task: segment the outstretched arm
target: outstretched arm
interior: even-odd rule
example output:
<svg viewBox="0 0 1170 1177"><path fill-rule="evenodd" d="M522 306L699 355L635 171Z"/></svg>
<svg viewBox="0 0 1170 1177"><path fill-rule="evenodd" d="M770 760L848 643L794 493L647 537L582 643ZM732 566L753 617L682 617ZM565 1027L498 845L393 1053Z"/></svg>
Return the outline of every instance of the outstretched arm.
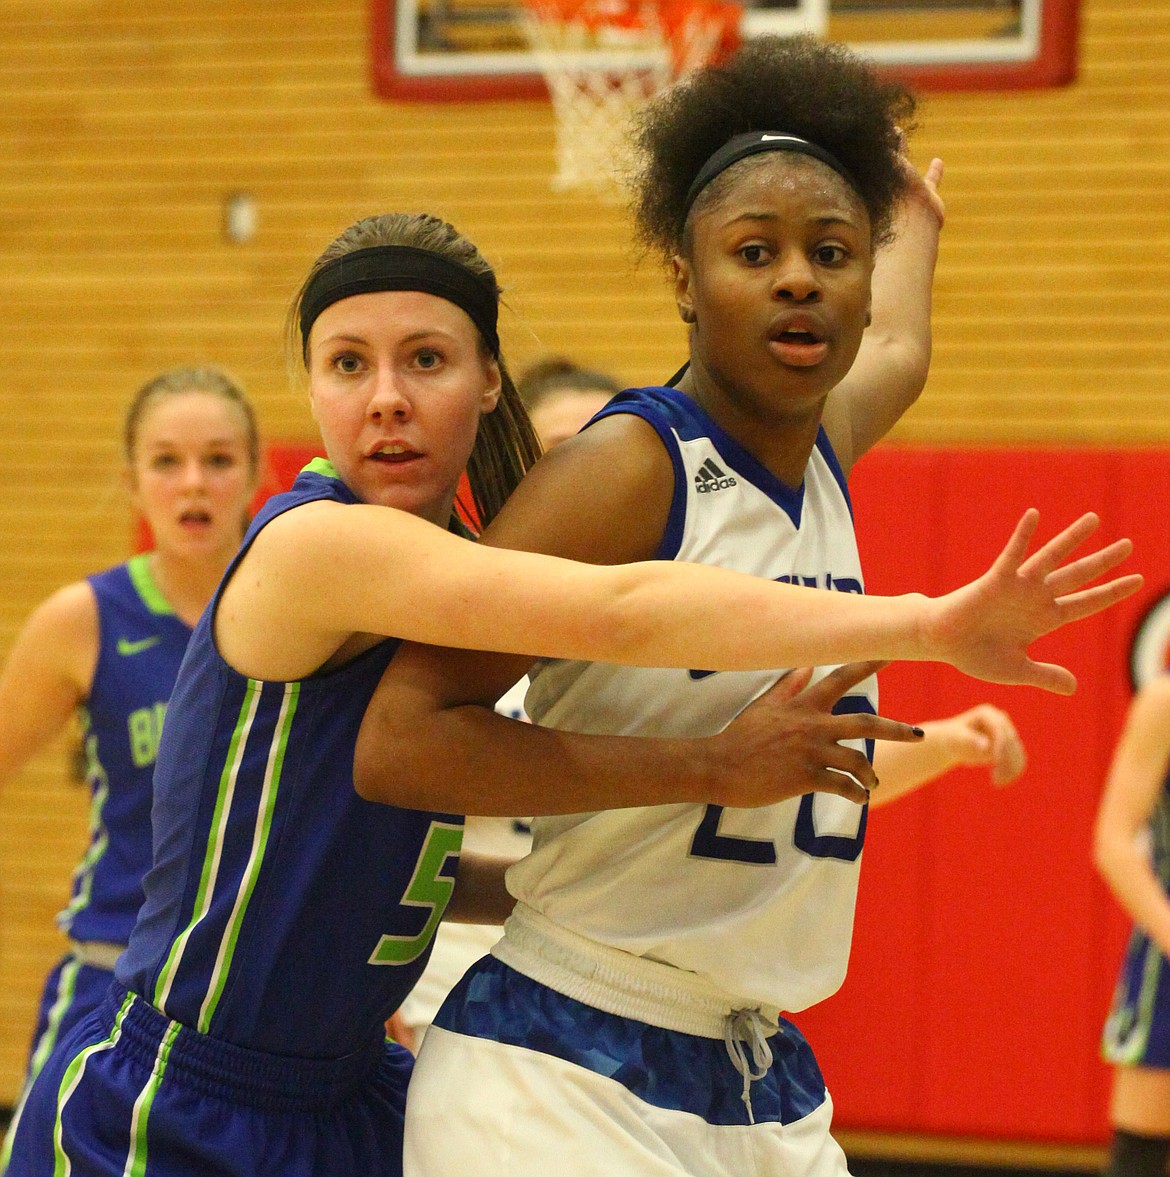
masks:
<svg viewBox="0 0 1170 1177"><path fill-rule="evenodd" d="M953 769L963 767L988 767L993 785L1004 785L1018 778L1026 767L1026 751L1010 718L1003 710L988 704L980 704L965 711L944 719L920 723L925 738L913 744L881 743L875 748L874 769L881 786L873 792L871 804L875 806L886 804L917 789Z"/></svg>
<svg viewBox="0 0 1170 1177"><path fill-rule="evenodd" d="M98 639L97 609L91 588L83 581L59 590L35 610L22 627L0 673L0 781L7 779L62 730L73 711L87 697L97 659Z"/></svg>
<svg viewBox="0 0 1170 1177"><path fill-rule="evenodd" d="M1128 575L1085 590L1084 586L1127 558L1132 545L1122 540L1076 560L1071 553L1097 528L1096 516L1087 515L1029 555L1039 513L1028 511L993 567L979 579L943 597L868 597L775 583L713 566L657 561L601 566L464 541L412 516L388 508L320 503L292 510L265 528L225 592L215 623L222 653L239 672L258 678L297 679L317 670L356 634L388 635L439 645L622 664L728 670L842 663L864 657L946 661L974 677L1071 693L1076 682L1069 670L1030 661L1026 649L1038 637L1109 606L1140 588L1141 577Z"/></svg>
<svg viewBox="0 0 1170 1177"><path fill-rule="evenodd" d="M914 740L920 737L911 726L866 714L831 714L837 701L879 668L879 662L844 665L809 688L811 669L792 670L720 733L703 739L589 735L545 728L501 717L484 704L508 683L508 661L465 652L406 646L392 662L366 710L355 754L354 783L364 798L411 808L431 808L485 815L574 813L625 807L700 802L746 807L768 804L811 791L832 792L862 804L876 780L865 755L840 744L845 740Z"/></svg>
<svg viewBox="0 0 1170 1177"><path fill-rule="evenodd" d="M1160 678L1145 686L1133 700L1113 758L1098 811L1094 839L1094 861L1105 882L1128 915L1158 944L1163 954L1170 955L1170 900L1151 863L1146 827L1161 797L1170 760L1170 678Z"/></svg>
<svg viewBox="0 0 1170 1177"><path fill-rule="evenodd" d="M579 812L593 809L699 800L726 805L757 805L821 787L859 798L839 771L822 739L826 723L835 740L871 737L914 738L904 725L864 730L864 716L831 716L834 686L845 692L841 671L792 704L783 694L800 676L790 676L719 737L703 740L650 740L586 736L512 723L490 713L491 704L528 668L531 658L498 658L484 653L405 647L392 662L367 710L355 757L355 782L364 797L407 806L486 814ZM1066 692L1074 685L1068 670L1030 663L1025 648L1041 630L1086 614L1133 590L1141 579L1125 579L1081 595L1071 587L1096 576L1128 550L1126 542L1066 565L1072 551L1094 528L1090 517L1028 557L1036 516L1030 512L996 564L978 581L945 598L897 598L885 603L906 619L905 650L923 655L911 633L920 631L925 646L981 676L1032 682ZM605 421L552 451L526 479L480 544L531 545L567 555L636 553L647 538L638 529L656 495L642 480L653 477L654 448L640 454L636 420L621 427L621 445L598 447L607 464L592 470L590 436L605 429ZM863 626L859 619L877 599L810 589L772 595L790 586L751 581L751 598L730 607L718 588L729 573L693 565L642 566L699 578L716 594L693 602L660 600L658 622L686 654L682 666L727 667L739 642L773 643L770 666L800 664L800 655L826 663L845 662L853 651L878 648L898 627ZM505 624L512 607L500 598L483 624ZM584 462L584 480L557 478L556 467ZM608 502L595 509L579 491L579 481ZM516 616L531 631L538 605ZM775 772L775 764L791 754L792 773ZM661 535L663 519L650 519L647 535ZM855 630L831 630L830 613ZM865 785L873 779L866 765L854 774ZM618 537L613 520L632 520ZM604 566L592 571L602 574L622 571ZM598 650L594 659L617 661ZM763 715L769 722L745 729ZM649 664L670 665L665 655ZM540 648L530 632L529 649Z"/></svg>
<svg viewBox="0 0 1170 1177"><path fill-rule="evenodd" d="M823 415L824 426L845 473L879 441L915 402L925 383L930 365L932 285L945 209L938 191L942 176L942 161L935 158L921 176L905 156L902 163L910 185L896 212L894 239L877 253L872 281L872 317L851 370L828 396Z"/></svg>

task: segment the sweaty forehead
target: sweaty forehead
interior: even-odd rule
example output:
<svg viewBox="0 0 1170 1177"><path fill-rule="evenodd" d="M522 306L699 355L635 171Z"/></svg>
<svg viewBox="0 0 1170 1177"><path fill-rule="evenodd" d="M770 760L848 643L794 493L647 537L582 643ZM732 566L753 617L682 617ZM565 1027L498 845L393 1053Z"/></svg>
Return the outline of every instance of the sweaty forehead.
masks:
<svg viewBox="0 0 1170 1177"><path fill-rule="evenodd" d="M715 212L727 212L731 205L752 204L776 195L805 197L852 214L868 223L868 215L861 197L848 181L825 163L807 155L784 151L774 151L750 156L738 161L715 178L700 194L691 210L687 223L688 237L696 221Z"/></svg>

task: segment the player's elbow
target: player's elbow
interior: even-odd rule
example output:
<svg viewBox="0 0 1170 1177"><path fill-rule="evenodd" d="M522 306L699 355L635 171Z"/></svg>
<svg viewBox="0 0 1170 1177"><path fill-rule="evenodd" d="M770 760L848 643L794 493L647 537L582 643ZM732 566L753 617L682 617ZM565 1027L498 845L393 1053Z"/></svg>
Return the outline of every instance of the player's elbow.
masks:
<svg viewBox="0 0 1170 1177"><path fill-rule="evenodd" d="M408 795L411 775L405 768L406 757L400 753L400 741L396 736L393 722L372 704L363 718L354 750L353 771L353 782L356 793L364 800L379 803L410 807L413 798Z"/></svg>
<svg viewBox="0 0 1170 1177"><path fill-rule="evenodd" d="M901 369L908 407L916 402L924 388L929 374L932 348L930 339L928 335L911 343L904 343L898 351L898 363Z"/></svg>
<svg viewBox="0 0 1170 1177"><path fill-rule="evenodd" d="M1124 840L1108 825L1099 823L1094 832L1092 851L1092 860L1095 869L1106 884L1112 887L1124 869L1124 863L1128 856L1127 849L1123 844Z"/></svg>

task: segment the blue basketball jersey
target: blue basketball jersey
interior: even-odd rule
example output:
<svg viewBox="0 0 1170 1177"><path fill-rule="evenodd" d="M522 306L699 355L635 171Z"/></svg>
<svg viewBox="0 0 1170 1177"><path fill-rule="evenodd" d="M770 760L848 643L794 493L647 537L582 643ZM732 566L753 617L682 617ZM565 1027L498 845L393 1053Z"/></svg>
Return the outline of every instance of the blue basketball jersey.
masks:
<svg viewBox="0 0 1170 1177"><path fill-rule="evenodd" d="M1103 1034L1102 1049L1105 1059L1113 1064L1162 1068L1170 1068L1170 963L1158 944L1140 926L1132 929ZM1170 773L1166 774L1162 789L1147 826L1149 856L1152 869L1164 888L1170 894Z"/></svg>
<svg viewBox="0 0 1170 1177"><path fill-rule="evenodd" d="M153 770L167 704L192 630L173 611L152 579L146 555L87 578L96 598L99 623L99 651L89 697L81 712L87 777L92 793L89 847L74 873L71 902L58 916L59 925L74 940L126 944L143 898L142 879L151 864L151 803Z"/></svg>
<svg viewBox="0 0 1170 1177"><path fill-rule="evenodd" d="M271 498L250 526L241 550L193 634L174 693L159 752L155 783L155 864L146 879L144 908L116 971L119 981L174 1021L218 1040L254 1051L308 1058L338 1058L382 1038L384 1021L402 1002L426 963L433 933L450 896L463 829L460 816L403 810L362 800L353 788L352 769L355 741L369 698L399 643L387 638L336 670L293 682L258 681L233 671L217 651L211 626L223 589L261 529L282 513L312 501L358 502L327 461L318 458L303 470L290 491Z"/></svg>

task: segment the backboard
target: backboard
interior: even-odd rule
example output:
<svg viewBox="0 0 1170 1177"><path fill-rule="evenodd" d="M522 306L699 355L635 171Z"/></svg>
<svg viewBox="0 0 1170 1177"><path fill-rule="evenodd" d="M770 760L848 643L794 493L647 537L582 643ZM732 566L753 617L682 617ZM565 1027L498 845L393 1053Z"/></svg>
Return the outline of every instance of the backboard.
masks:
<svg viewBox="0 0 1170 1177"><path fill-rule="evenodd" d="M1078 0L762 0L745 6L743 35L808 31L846 42L917 89L1006 89L1063 85L1075 77ZM376 93L393 100L456 101L546 96L545 85L522 30L520 0L369 0L372 74Z"/></svg>

